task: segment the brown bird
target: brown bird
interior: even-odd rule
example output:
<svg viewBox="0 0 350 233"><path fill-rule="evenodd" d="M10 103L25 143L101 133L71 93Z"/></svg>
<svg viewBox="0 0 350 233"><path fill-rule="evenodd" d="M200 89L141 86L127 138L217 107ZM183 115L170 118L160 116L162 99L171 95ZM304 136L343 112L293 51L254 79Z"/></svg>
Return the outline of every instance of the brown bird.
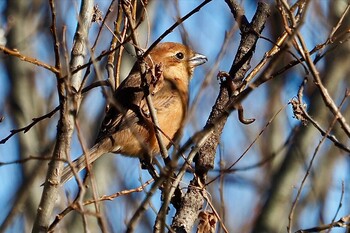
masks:
<svg viewBox="0 0 350 233"><path fill-rule="evenodd" d="M147 156L151 158L160 152L159 146L155 134L155 129L149 113L145 95L147 87L156 111L158 122L162 137L162 141L168 149L171 145L171 140L176 140L183 125L188 106L188 86L195 67L207 62L207 58L203 55L196 53L189 48L179 43L167 42L156 45L145 59L147 70L145 78L147 84L141 80L140 65L136 62L128 77L122 82L115 92L113 100L107 112L95 144L87 153L82 155L72 163L77 173L86 167L86 156L90 165L103 154L112 152L134 157L143 158ZM61 180L62 184L73 177L72 168L68 166L64 168Z"/></svg>

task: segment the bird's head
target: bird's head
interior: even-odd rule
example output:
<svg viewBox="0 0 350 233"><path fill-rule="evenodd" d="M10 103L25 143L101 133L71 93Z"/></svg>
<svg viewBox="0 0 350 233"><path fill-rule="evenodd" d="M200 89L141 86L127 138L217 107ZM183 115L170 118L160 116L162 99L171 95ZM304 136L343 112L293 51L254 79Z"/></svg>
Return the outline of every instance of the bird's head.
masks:
<svg viewBox="0 0 350 233"><path fill-rule="evenodd" d="M150 53L150 59L153 64L161 64L163 72L164 79L181 79L183 82L188 83L192 76L195 67L205 63L207 61L207 57L201 54L196 53L192 50L186 46L182 44L171 42L165 42L157 45Z"/></svg>

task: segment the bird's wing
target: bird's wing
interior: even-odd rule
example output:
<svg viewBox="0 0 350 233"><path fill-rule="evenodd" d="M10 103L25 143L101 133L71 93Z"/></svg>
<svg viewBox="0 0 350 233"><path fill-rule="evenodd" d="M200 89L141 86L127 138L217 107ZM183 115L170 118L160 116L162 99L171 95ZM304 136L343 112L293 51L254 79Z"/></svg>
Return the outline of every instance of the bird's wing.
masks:
<svg viewBox="0 0 350 233"><path fill-rule="evenodd" d="M121 110L114 106L110 106L103 121L98 135L96 141L97 142L101 141L103 139L112 135L116 132L126 128L133 124L140 122L142 118L142 116L140 113L139 107L135 105L132 108L126 109Z"/></svg>
<svg viewBox="0 0 350 233"><path fill-rule="evenodd" d="M135 66L127 78L123 81L115 92L113 100L109 105L107 109L106 115L102 123L96 142L98 142L105 138L110 136L119 130L126 128L135 123L143 124L145 116L140 107L143 105L145 97L144 88L140 86L142 85L141 77L140 73L137 68L137 64ZM161 90L164 82L163 76L160 74L155 74L156 71L149 69L146 75L147 84L149 92L154 95Z"/></svg>

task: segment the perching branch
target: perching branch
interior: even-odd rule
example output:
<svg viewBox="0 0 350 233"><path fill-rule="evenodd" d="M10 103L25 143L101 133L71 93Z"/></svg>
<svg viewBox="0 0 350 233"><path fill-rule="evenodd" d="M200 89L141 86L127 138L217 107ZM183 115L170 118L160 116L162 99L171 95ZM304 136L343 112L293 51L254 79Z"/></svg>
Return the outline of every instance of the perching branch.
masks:
<svg viewBox="0 0 350 233"><path fill-rule="evenodd" d="M200 149L195 162L196 167L195 176L191 183L180 207L177 211L172 224L172 228L177 232L190 232L196 218L203 203L203 197L199 191L201 183L205 183L207 172L213 168L216 148L219 142L219 138L230 112L234 109L231 108L236 104L235 100L239 94L235 95L231 95L236 91L232 89L232 84L238 90L249 67L249 63L251 59L258 39L261 31L263 30L266 20L269 14L269 8L267 4L263 3L259 3L258 8L252 22L248 25L243 19L238 23L243 24L239 27L246 30L241 31L242 34L241 41L236 57L229 73L232 79L228 79L221 83L219 95L213 108L206 125L205 128L210 127L215 123L215 127L204 144ZM242 9L239 9L240 13L238 13L233 15L242 15ZM231 11L237 9L231 7ZM192 215L187 214L192 212ZM200 179L200 183L198 181Z"/></svg>

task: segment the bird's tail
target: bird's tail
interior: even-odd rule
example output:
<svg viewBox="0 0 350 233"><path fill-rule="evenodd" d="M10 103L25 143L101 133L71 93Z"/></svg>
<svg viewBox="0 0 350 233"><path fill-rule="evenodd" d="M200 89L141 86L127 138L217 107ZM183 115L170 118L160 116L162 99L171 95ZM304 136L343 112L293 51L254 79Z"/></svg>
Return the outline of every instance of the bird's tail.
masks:
<svg viewBox="0 0 350 233"><path fill-rule="evenodd" d="M90 149L89 150L86 154L83 154L73 161L71 165L71 166L67 165L63 170L61 178L61 184L63 184L73 178L74 174L72 171L72 166L73 166L76 172L77 173L78 173L86 167L86 157L88 157L88 161L90 165L92 163L102 155L106 153L108 153L108 151L104 150L104 147L98 144L95 145L95 146Z"/></svg>

